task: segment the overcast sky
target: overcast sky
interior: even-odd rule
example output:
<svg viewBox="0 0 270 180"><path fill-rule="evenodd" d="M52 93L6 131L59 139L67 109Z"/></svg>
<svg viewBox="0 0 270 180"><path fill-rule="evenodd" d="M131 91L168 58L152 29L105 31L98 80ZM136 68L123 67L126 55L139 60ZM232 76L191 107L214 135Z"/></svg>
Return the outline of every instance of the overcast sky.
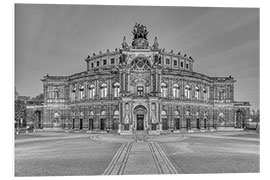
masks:
<svg viewBox="0 0 270 180"><path fill-rule="evenodd" d="M227 76L232 75L237 81L235 85L235 101L250 101L254 109L259 109L259 8L217 8L195 7L156 7L114 6L68 5L42 5L16 4L15 9L15 86L20 95L36 96L42 92L42 77L47 74L54 75L69 75L86 70L85 58L93 53L104 52L108 49L112 50L121 47L123 36L127 36L127 42L131 45L133 25L137 22L143 24L148 28L149 33L148 38L151 46L156 35L161 47L168 51L172 49L176 52L180 51L192 56L195 60L194 71L211 76Z"/></svg>

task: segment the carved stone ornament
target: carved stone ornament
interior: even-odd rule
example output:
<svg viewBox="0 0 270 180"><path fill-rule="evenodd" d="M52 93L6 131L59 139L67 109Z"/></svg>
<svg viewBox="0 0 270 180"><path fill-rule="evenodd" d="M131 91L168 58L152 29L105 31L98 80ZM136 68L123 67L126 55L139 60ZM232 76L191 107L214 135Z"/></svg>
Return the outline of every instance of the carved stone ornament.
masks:
<svg viewBox="0 0 270 180"><path fill-rule="evenodd" d="M148 40L147 42L147 37L148 33L147 28L143 25L136 23L134 27L132 32L134 36L132 44L133 48L138 49L147 49L149 45Z"/></svg>

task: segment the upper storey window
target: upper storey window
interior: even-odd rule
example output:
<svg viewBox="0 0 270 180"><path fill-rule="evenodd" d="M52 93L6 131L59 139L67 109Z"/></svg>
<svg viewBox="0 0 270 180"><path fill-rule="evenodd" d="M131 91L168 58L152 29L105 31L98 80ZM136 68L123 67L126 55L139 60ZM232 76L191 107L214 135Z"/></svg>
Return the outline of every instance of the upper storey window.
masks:
<svg viewBox="0 0 270 180"><path fill-rule="evenodd" d="M185 87L185 97L189 99L190 99L190 87L191 86L187 85Z"/></svg>
<svg viewBox="0 0 270 180"><path fill-rule="evenodd" d="M107 84L106 83L102 83L100 87L100 94L101 98L103 98L107 97Z"/></svg>
<svg viewBox="0 0 270 180"><path fill-rule="evenodd" d="M173 87L173 97L175 98L179 98L179 94L180 90L179 92L180 89L178 84L174 84Z"/></svg>
<svg viewBox="0 0 270 180"><path fill-rule="evenodd" d="M55 88L53 92L53 98L55 99L59 99L59 89L57 88Z"/></svg>
<svg viewBox="0 0 270 180"><path fill-rule="evenodd" d="M90 84L92 85L88 85L88 94L89 98L94 98L95 94L95 88L94 84Z"/></svg>
<svg viewBox="0 0 270 180"><path fill-rule="evenodd" d="M103 65L107 65L107 60L105 58L103 61Z"/></svg>
<svg viewBox="0 0 270 180"><path fill-rule="evenodd" d="M178 66L178 61L176 60L172 61L174 62L174 66Z"/></svg>
<svg viewBox="0 0 270 180"><path fill-rule="evenodd" d="M144 92L144 87L142 86L137 86L137 93L138 95L142 95Z"/></svg>
<svg viewBox="0 0 270 180"><path fill-rule="evenodd" d="M197 99L199 99L199 89L197 85L195 88L195 99L199 100Z"/></svg>
<svg viewBox="0 0 270 180"><path fill-rule="evenodd" d="M166 60L166 64L170 64L170 59L168 57Z"/></svg>
<svg viewBox="0 0 270 180"><path fill-rule="evenodd" d="M94 68L94 63L91 63L91 68Z"/></svg>
<svg viewBox="0 0 270 180"><path fill-rule="evenodd" d="M72 88L71 95L71 99L74 100L76 99L76 87L74 85Z"/></svg>
<svg viewBox="0 0 270 180"><path fill-rule="evenodd" d="M188 71L189 67L189 63L186 63L186 68Z"/></svg>
<svg viewBox="0 0 270 180"><path fill-rule="evenodd" d="M208 96L206 88L203 88L203 99L206 100L208 99Z"/></svg>
<svg viewBox="0 0 270 180"><path fill-rule="evenodd" d="M218 93L219 99L220 100L224 100L225 98L224 94L225 94L223 89L221 89L221 91L220 89Z"/></svg>
<svg viewBox="0 0 270 180"><path fill-rule="evenodd" d="M180 65L183 69L184 65L184 63L185 62L181 61Z"/></svg>
<svg viewBox="0 0 270 180"><path fill-rule="evenodd" d="M115 64L115 58L111 58L111 64Z"/></svg>
<svg viewBox="0 0 270 180"><path fill-rule="evenodd" d="M97 67L99 67L99 61L97 61L96 64Z"/></svg>
<svg viewBox="0 0 270 180"><path fill-rule="evenodd" d="M166 83L161 83L161 97L167 97L167 94L168 88Z"/></svg>
<svg viewBox="0 0 270 180"><path fill-rule="evenodd" d="M84 98L84 86L82 84L79 89L79 98L82 99Z"/></svg>
<svg viewBox="0 0 270 180"><path fill-rule="evenodd" d="M114 92L114 97L119 97L120 91L120 85L117 81L116 84L115 82L113 86Z"/></svg>

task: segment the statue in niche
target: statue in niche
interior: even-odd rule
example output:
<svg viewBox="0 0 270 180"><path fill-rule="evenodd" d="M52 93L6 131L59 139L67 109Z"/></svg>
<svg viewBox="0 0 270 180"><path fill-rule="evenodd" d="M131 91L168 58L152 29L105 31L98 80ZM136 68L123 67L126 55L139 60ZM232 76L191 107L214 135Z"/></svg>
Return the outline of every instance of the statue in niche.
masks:
<svg viewBox="0 0 270 180"><path fill-rule="evenodd" d="M127 113L124 120L125 125L126 124L130 123L129 122L129 115Z"/></svg>
<svg viewBox="0 0 270 180"><path fill-rule="evenodd" d="M127 55L123 54L119 57L119 60L120 64L125 65L126 65L127 61Z"/></svg>
<svg viewBox="0 0 270 180"><path fill-rule="evenodd" d="M154 64L156 65L160 65L161 63L161 56L159 54L155 54L157 55L154 55Z"/></svg>

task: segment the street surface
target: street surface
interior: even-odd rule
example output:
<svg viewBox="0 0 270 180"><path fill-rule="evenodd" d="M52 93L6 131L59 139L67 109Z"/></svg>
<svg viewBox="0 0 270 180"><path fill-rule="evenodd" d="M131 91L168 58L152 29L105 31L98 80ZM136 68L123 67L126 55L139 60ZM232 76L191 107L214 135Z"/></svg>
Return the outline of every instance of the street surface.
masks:
<svg viewBox="0 0 270 180"><path fill-rule="evenodd" d="M177 174L216 173L248 173L260 171L259 164L260 151L259 148L259 134L252 132L223 132L201 133L177 134L171 134L156 136L145 135L143 134L122 136L111 134L89 134L77 133L55 132L38 132L34 133L15 135L15 176L68 176L99 175L151 174Z"/></svg>

